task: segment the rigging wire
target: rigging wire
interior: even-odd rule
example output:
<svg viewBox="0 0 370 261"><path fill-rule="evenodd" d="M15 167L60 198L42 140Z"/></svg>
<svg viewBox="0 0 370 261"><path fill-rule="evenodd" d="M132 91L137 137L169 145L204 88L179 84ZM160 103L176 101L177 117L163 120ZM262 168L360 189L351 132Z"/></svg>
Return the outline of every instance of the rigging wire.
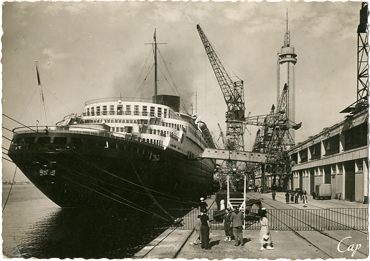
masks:
<svg viewBox="0 0 370 261"><path fill-rule="evenodd" d="M165 78L173 92L179 96L181 96L178 88L174 80L173 79L172 75L169 70L167 66L167 64L164 59L159 49L158 50L158 51L163 62L165 66L165 68L168 73L173 85L175 88L177 92L177 93L175 92L171 86L171 85L167 80L162 71L160 67L162 74ZM189 113L185 105L181 99L181 104L184 110L188 115Z"/></svg>
<svg viewBox="0 0 370 261"><path fill-rule="evenodd" d="M155 204L156 204L168 215L174 220L176 219L166 211L158 202L153 196L150 192L146 187L142 181L134 166L133 165L131 160L130 159L130 163L132 167L133 168L135 173L143 187Z"/></svg>
<svg viewBox="0 0 370 261"><path fill-rule="evenodd" d="M2 136L2 137L10 141L12 141L12 140L8 138L3 135Z"/></svg>
<svg viewBox="0 0 370 261"><path fill-rule="evenodd" d="M69 170L71 171L78 175L88 178L89 178L97 182L99 182L109 186L117 188L138 194L144 195L148 195L146 193L140 192L139 191L126 188L119 186L115 184L110 183L91 177L91 175L85 175L79 172L73 170ZM169 199L164 197L158 196L156 196L156 198L166 200L168 201L181 203L188 204L193 204L197 202L186 203L181 200L182 199L175 200L177 199Z"/></svg>
<svg viewBox="0 0 370 261"><path fill-rule="evenodd" d="M3 126L2 127L2 128L11 132L13 132L13 131Z"/></svg>
<svg viewBox="0 0 370 261"><path fill-rule="evenodd" d="M139 74L134 86L136 86L139 81L139 79L142 73L146 67L146 65L152 53L153 52L149 51L148 54L146 61L145 61L143 66ZM139 89L143 86L144 80L145 82L148 76L148 73L144 79L143 82L138 89ZM134 93L136 94L132 97L136 97L136 95L138 91L138 90ZM150 73L151 69L149 69L149 71Z"/></svg>
<svg viewBox="0 0 370 261"><path fill-rule="evenodd" d="M181 96L180 95L179 91L174 81L170 72L164 59L159 49L158 50L158 51L163 62L165 66L165 68L168 73L173 85L174 85L175 88L177 92L177 95ZM176 93L172 88L170 85L171 89L175 92L173 93ZM167 79L166 80L167 82Z"/></svg>
<svg viewBox="0 0 370 261"><path fill-rule="evenodd" d="M36 133L41 134L39 135L47 136L43 133L41 133L36 131L28 126L27 126L12 118L4 114L1 114L4 116L23 126L24 127L25 127Z"/></svg>
<svg viewBox="0 0 370 261"><path fill-rule="evenodd" d="M12 183L10 189L6 200L3 207L2 211L4 212L6 206L12 190L12 188L14 184L15 177L16 175L17 168L16 166L15 171L13 177Z"/></svg>
<svg viewBox="0 0 370 261"><path fill-rule="evenodd" d="M123 204L132 208L139 210L141 209L142 211L148 214L152 214L158 216L158 217L161 215L159 215L154 212L147 210L144 208L129 200L122 197L121 196L106 189L101 186L98 185L91 182L88 182L91 184L119 198L129 203L125 203L121 202ZM63 168L75 173L75 174L83 176L87 177L84 175L76 171L70 169L64 166L62 166L59 164L57 164ZM79 182L75 181L76 184L80 184ZM68 178L62 175L62 177L68 179ZM90 189L93 190L94 192L98 192L96 190ZM103 195L103 193L98 193L101 194ZM109 194L104 194L104 195L108 195ZM130 203L131 205L127 204ZM96 180L95 178L94 180ZM163 217L162 219L164 219Z"/></svg>
<svg viewBox="0 0 370 261"><path fill-rule="evenodd" d="M29 105L33 98L37 90L37 89L36 87L27 105L25 109L20 117L21 120L24 114L27 110Z"/></svg>
<svg viewBox="0 0 370 261"><path fill-rule="evenodd" d="M74 112L68 107L60 100L50 91L45 87L43 88L49 93L56 99L68 110L72 113ZM50 116L50 111L49 114ZM50 117L51 119L51 116Z"/></svg>
<svg viewBox="0 0 370 261"><path fill-rule="evenodd" d="M148 214L148 213L141 209L136 208L116 199L98 191L92 189L80 183L74 181L66 177L62 176L62 178L63 178L70 181L71 182L83 187L94 192L110 199L117 202L127 206L133 208L137 210L145 213ZM166 219L154 213L150 213L154 215L155 215L159 218L164 219L162 220L168 221L168 219Z"/></svg>
<svg viewBox="0 0 370 261"><path fill-rule="evenodd" d="M136 96L143 86L145 86L146 81L149 74L152 70L154 66L154 64L148 71L148 73L147 73L145 78L144 78L143 82L140 86L135 93L133 97L137 97Z"/></svg>
<svg viewBox="0 0 370 261"><path fill-rule="evenodd" d="M2 157L2 159L6 160L12 163L15 163L13 161L6 158ZM8 155L7 153L6 155ZM4 152L4 154L5 154L5 153Z"/></svg>
<svg viewBox="0 0 370 261"><path fill-rule="evenodd" d="M174 94L178 95L179 97L180 95L181 94L176 94L175 90L173 89L170 83L167 79L162 70L160 66L159 67L160 71L162 74L165 80L168 84L169 88L170 87ZM184 110L188 115L189 113L185 105L182 101L183 100L179 100L181 101L181 104Z"/></svg>
<svg viewBox="0 0 370 261"><path fill-rule="evenodd" d="M79 159L92 166L103 172L121 180L131 184L138 187L143 188L145 188L144 187L136 183L135 183L111 173L108 171L101 168L93 162L90 161L86 159L82 156L75 152L68 151L67 153L74 153L77 159ZM155 190L148 188L150 191L170 197L178 199L180 199L172 195L168 194ZM187 201L192 204L196 203L197 202ZM80 157L77 157L78 156Z"/></svg>

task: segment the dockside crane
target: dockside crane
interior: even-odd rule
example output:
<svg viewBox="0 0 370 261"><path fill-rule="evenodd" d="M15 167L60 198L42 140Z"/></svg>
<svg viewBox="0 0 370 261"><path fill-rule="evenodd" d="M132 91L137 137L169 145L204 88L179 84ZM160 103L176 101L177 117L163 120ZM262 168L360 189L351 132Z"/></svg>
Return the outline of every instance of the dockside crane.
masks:
<svg viewBox="0 0 370 261"><path fill-rule="evenodd" d="M224 97L227 106L226 119L226 137L228 141L230 147L232 144L232 149L239 151L244 151L244 132L245 110L244 93L243 80L240 79L236 81L232 80L231 78L222 64L215 51L205 35L198 23L197 29L215 75Z"/></svg>
<svg viewBox="0 0 370 261"><path fill-rule="evenodd" d="M239 79L235 81L231 78L221 62L212 46L198 23L197 29L209 60L215 75L224 97L227 106L226 119L226 145L229 152L236 151L244 151L244 130L245 112L244 91L243 80ZM236 161L228 159L226 163L230 173L233 173L233 177L235 177L237 172ZM235 202L235 205L242 203L242 206L246 207L246 177L244 174L244 197L243 202ZM229 175L227 175L227 203L229 207L234 205L230 203L229 190Z"/></svg>
<svg viewBox="0 0 370 261"><path fill-rule="evenodd" d="M369 56L369 41L368 43L369 35L369 26L368 21L369 11L367 2L362 2L361 6L360 15L360 22L357 28L357 100L353 103L340 112L343 113L350 113L349 117L360 112L369 108L369 62L368 64Z"/></svg>
<svg viewBox="0 0 370 261"><path fill-rule="evenodd" d="M285 84L280 99L279 97L278 105L275 112L275 107L273 104L269 115L256 116L246 119L246 124L261 126L257 133L252 152L266 153L266 163L258 165L255 169L261 173L262 189L266 189L265 174L272 175L276 180L276 176L279 176L279 180L283 180L287 184L287 179L291 173L291 166L289 156L287 151L290 147L295 145L294 140L289 130L292 128L296 130L300 128L302 123L297 124L291 121L288 116L289 92L289 88L287 84Z"/></svg>

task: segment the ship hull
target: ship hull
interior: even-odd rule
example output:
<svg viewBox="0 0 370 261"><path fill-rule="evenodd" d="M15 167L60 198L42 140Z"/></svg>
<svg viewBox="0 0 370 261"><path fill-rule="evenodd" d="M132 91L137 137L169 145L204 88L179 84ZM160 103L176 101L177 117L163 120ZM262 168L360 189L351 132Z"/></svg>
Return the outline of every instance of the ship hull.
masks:
<svg viewBox="0 0 370 261"><path fill-rule="evenodd" d="M199 160L189 159L183 154L169 148L160 147L150 144L127 139L118 139L102 137L88 137L95 145L89 146L85 144L72 145L68 143L63 145L35 143L23 144L15 143L10 146L9 156L33 184L56 204L65 208L121 208L128 208L145 212L149 206L189 206L198 200L200 196L205 196L212 191L214 163L210 160ZM52 139L56 137L65 137L69 139L87 139L85 134L68 134L55 132L46 134ZM37 134L15 134L14 140L21 140L37 138ZM101 144L100 148L95 144Z"/></svg>

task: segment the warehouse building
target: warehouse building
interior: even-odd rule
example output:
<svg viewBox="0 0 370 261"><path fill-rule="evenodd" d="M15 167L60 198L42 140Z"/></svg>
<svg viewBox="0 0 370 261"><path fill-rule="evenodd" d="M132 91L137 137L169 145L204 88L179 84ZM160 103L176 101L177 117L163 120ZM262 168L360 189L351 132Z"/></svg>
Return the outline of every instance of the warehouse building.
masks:
<svg viewBox="0 0 370 261"><path fill-rule="evenodd" d="M296 145L289 150L290 158L292 162L292 176L291 185L293 190L299 188L312 195L315 190L316 185L325 184L331 184L332 190L332 198L351 201L367 202L369 193L368 190L368 175L369 171L368 166L368 110L366 109L356 114L346 116L345 120L330 127L324 129L319 133Z"/></svg>

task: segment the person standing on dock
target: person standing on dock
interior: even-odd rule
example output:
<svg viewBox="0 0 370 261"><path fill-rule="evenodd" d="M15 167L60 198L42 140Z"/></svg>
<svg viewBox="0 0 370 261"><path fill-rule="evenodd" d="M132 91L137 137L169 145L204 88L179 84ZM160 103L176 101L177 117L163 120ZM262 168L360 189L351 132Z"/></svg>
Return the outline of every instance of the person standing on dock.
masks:
<svg viewBox="0 0 370 261"><path fill-rule="evenodd" d="M189 244L192 244L197 245L200 241L201 231L200 233L201 227L201 221L200 219L201 215L198 215L196 220L195 221L194 230L195 228L195 235L191 243Z"/></svg>
<svg viewBox="0 0 370 261"><path fill-rule="evenodd" d="M276 195L276 191L274 189L272 192L272 199L275 200Z"/></svg>
<svg viewBox="0 0 370 261"><path fill-rule="evenodd" d="M306 191L304 191L302 197L303 203L303 207L307 207L307 196Z"/></svg>
<svg viewBox="0 0 370 261"><path fill-rule="evenodd" d="M299 195L297 190L295 193L295 204L298 204Z"/></svg>
<svg viewBox="0 0 370 261"><path fill-rule="evenodd" d="M286 204L289 204L289 195L288 190L285 195L286 200Z"/></svg>
<svg viewBox="0 0 370 261"><path fill-rule="evenodd" d="M261 246L261 250L264 250L265 248L270 250L274 249L272 246L271 236L268 225L267 212L265 208L262 208L260 214L260 222L261 228L259 238Z"/></svg>
<svg viewBox="0 0 370 261"><path fill-rule="evenodd" d="M205 202L203 197L200 198L199 209L201 213L203 212L206 212L208 207L208 204Z"/></svg>
<svg viewBox="0 0 370 261"><path fill-rule="evenodd" d="M201 226L200 233L201 231L201 248L204 249L210 249L209 246L209 233L210 227L208 214L207 216L206 211L205 209L200 216Z"/></svg>
<svg viewBox="0 0 370 261"><path fill-rule="evenodd" d="M231 241L232 233L233 235L231 224L231 215L228 209L226 207L223 220L223 224L225 233L225 241Z"/></svg>
<svg viewBox="0 0 370 261"><path fill-rule="evenodd" d="M237 206L231 216L233 232L235 239L235 246L239 246L240 243L242 247L244 245L243 238L243 231L242 227L243 223L242 224L243 218L243 214L239 209Z"/></svg>
<svg viewBox="0 0 370 261"><path fill-rule="evenodd" d="M220 204L220 210L224 210L225 208L225 203L224 199L221 199Z"/></svg>

